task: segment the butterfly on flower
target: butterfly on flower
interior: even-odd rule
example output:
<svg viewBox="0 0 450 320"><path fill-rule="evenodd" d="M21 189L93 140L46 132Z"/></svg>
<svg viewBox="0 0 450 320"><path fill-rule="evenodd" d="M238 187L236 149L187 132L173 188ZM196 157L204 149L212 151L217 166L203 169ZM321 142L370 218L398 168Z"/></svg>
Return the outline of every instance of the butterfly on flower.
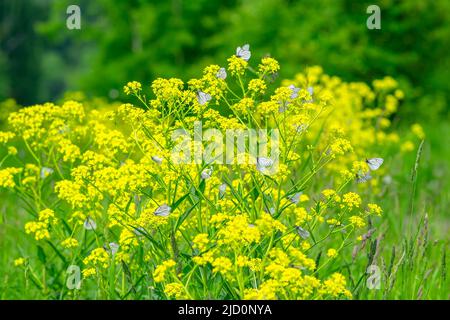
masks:
<svg viewBox="0 0 450 320"><path fill-rule="evenodd" d="M119 245L116 243L112 242L107 245L106 244L102 247L112 256L113 256L117 253L119 249Z"/></svg>
<svg viewBox="0 0 450 320"><path fill-rule="evenodd" d="M204 169L201 173L201 178L204 180L209 179L212 175L213 170L211 168L208 168Z"/></svg>
<svg viewBox="0 0 450 320"><path fill-rule="evenodd" d="M380 168L384 161L382 158L369 158L371 159L366 159L366 163L367 163L370 169L374 171Z"/></svg>
<svg viewBox="0 0 450 320"><path fill-rule="evenodd" d="M97 227L96 223L92 218L88 217L84 222L84 224L83 225L86 230L95 230Z"/></svg>
<svg viewBox="0 0 450 320"><path fill-rule="evenodd" d="M246 61L247 61L250 59L251 55L251 53L249 49L250 48L249 44L246 44L241 47L238 47L236 50L236 56Z"/></svg>
<svg viewBox="0 0 450 320"><path fill-rule="evenodd" d="M218 79L222 79L225 80L227 76L227 74L225 68L221 67L217 73L216 76Z"/></svg>
<svg viewBox="0 0 450 320"><path fill-rule="evenodd" d="M163 159L160 157L156 156L152 156L151 159L156 163L160 165L161 164L162 164Z"/></svg>
<svg viewBox="0 0 450 320"><path fill-rule="evenodd" d="M224 195L225 197L226 188L227 190L227 185L224 183L220 185L219 188L219 198L222 199L223 199Z"/></svg>
<svg viewBox="0 0 450 320"><path fill-rule="evenodd" d="M263 172L266 168L270 168L273 164L274 162L272 159L264 157L258 157L256 167L258 171Z"/></svg>
<svg viewBox="0 0 450 320"><path fill-rule="evenodd" d="M204 105L210 101L211 99L211 95L201 91L198 91L197 94L197 98L200 105Z"/></svg>
<svg viewBox="0 0 450 320"><path fill-rule="evenodd" d="M298 97L298 93L300 90L300 88L296 87L297 86L291 84L289 87L290 90L291 88L292 93L290 97L290 99L294 99Z"/></svg>
<svg viewBox="0 0 450 320"><path fill-rule="evenodd" d="M299 226L295 226L295 228L297 232L302 239L306 239L309 238L310 234L308 231Z"/></svg>
<svg viewBox="0 0 450 320"><path fill-rule="evenodd" d="M300 202L300 197L303 193L302 192L298 192L292 195L288 196L288 198L292 203L297 204Z"/></svg>
<svg viewBox="0 0 450 320"><path fill-rule="evenodd" d="M170 213L172 209L171 207L166 204L164 204L160 206L155 210L154 215L162 217L167 217Z"/></svg>
<svg viewBox="0 0 450 320"><path fill-rule="evenodd" d="M357 183L364 183L371 179L372 178L370 174L370 172L368 172L364 174L360 173L359 172L356 176L356 179Z"/></svg>

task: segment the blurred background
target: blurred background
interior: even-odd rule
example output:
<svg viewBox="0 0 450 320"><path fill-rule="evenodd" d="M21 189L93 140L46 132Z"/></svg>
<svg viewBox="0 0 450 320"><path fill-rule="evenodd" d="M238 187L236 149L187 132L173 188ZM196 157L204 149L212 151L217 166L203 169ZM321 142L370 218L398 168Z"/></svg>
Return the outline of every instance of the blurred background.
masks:
<svg viewBox="0 0 450 320"><path fill-rule="evenodd" d="M121 98L123 84L130 80L137 80L148 84L157 77L178 77L184 80L200 75L202 68L211 63L224 64L238 45L249 43L256 58L268 54L278 58L282 67L279 79L291 77L309 65L321 65L327 74L340 76L347 81L368 81L388 75L398 80L406 95L406 107L402 110L404 117L431 121L443 116L448 120L450 12L450 1L394 0L364 1L342 0L231 0L223 1L201 0L190 1L182 0L157 1L135 0L126 1L92 0L0 0L0 101L12 97L20 106L58 100L66 91L81 91L88 97L101 96L112 100ZM67 7L76 3L81 9L81 30L70 30L66 27ZM367 6L377 4L381 9L381 30L367 30Z"/></svg>

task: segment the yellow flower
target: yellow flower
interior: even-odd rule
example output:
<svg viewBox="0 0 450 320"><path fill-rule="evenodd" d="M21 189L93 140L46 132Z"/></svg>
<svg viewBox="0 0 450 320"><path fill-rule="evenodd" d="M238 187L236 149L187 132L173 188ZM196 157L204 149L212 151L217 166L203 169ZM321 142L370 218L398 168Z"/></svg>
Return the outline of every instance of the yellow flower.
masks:
<svg viewBox="0 0 450 320"><path fill-rule="evenodd" d="M141 91L142 87L141 83L136 81L132 81L130 82L129 82L124 86L124 90L125 94L129 95L132 94L136 94Z"/></svg>
<svg viewBox="0 0 450 320"><path fill-rule="evenodd" d="M341 208L346 208L351 209L349 210L355 209L360 207L362 202L361 197L357 194L353 192L349 192L345 194L344 194L342 198L342 201Z"/></svg>
<svg viewBox="0 0 450 320"><path fill-rule="evenodd" d="M213 272L218 273L220 273L225 276L229 275L229 274L233 269L233 265L230 259L226 257L219 257L212 262L213 268Z"/></svg>
<svg viewBox="0 0 450 320"><path fill-rule="evenodd" d="M11 146L9 146L8 149L8 154L11 155L17 155L18 151L15 147Z"/></svg>
<svg viewBox="0 0 450 320"><path fill-rule="evenodd" d="M82 273L84 278L89 278L91 276L95 275L97 273L95 268L92 267L90 268L83 269Z"/></svg>
<svg viewBox="0 0 450 320"><path fill-rule="evenodd" d="M416 135L421 140L425 138L425 134L423 129L421 125L416 123L411 126L411 130L415 136Z"/></svg>
<svg viewBox="0 0 450 320"><path fill-rule="evenodd" d="M22 172L22 168L16 168L10 167L12 168L8 168L1 170L0 171L0 188L14 188L16 185L14 181L14 176Z"/></svg>
<svg viewBox="0 0 450 320"><path fill-rule="evenodd" d="M248 62L240 58L235 55L231 56L233 57L228 58L228 69L233 76L238 75L243 75L248 65Z"/></svg>
<svg viewBox="0 0 450 320"><path fill-rule="evenodd" d="M65 248L69 249L73 248L78 247L79 244L77 240L73 238L68 238L61 242L61 245Z"/></svg>
<svg viewBox="0 0 450 320"><path fill-rule="evenodd" d="M255 93L264 94L267 87L266 83L261 79L251 79L248 85L248 89L253 92Z"/></svg>
<svg viewBox="0 0 450 320"><path fill-rule="evenodd" d="M324 281L323 285L321 289L321 293L325 295L329 295L334 298L337 298L341 296L341 295L345 297L350 299L352 296L350 292L346 288L346 282L345 278L342 274L338 273L334 273L330 278L325 281Z"/></svg>
<svg viewBox="0 0 450 320"><path fill-rule="evenodd" d="M21 257L22 258L18 258L14 260L14 266L17 267L24 265L26 263L26 259L25 259Z"/></svg>
<svg viewBox="0 0 450 320"><path fill-rule="evenodd" d="M272 74L278 72L280 68L278 61L273 58L269 57L266 57L262 58L260 65L259 63L258 69L261 74Z"/></svg>
<svg viewBox="0 0 450 320"><path fill-rule="evenodd" d="M196 235L193 240L193 247L199 250L200 251L204 251L209 242L208 238L208 234L202 233L197 235Z"/></svg>
<svg viewBox="0 0 450 320"><path fill-rule="evenodd" d="M153 274L154 280L154 281L158 283L166 280L168 271L172 270L176 263L174 260L170 259L163 262L163 263L156 267L156 268Z"/></svg>
<svg viewBox="0 0 450 320"><path fill-rule="evenodd" d="M374 214L378 216L381 216L383 211L382 211L381 207L376 204L370 203L366 206L368 206L368 211L370 214Z"/></svg>
<svg viewBox="0 0 450 320"><path fill-rule="evenodd" d="M164 291L168 298L182 299L186 299L187 297L185 290L182 284L173 282L175 283L170 283L165 286Z"/></svg>
<svg viewBox="0 0 450 320"><path fill-rule="evenodd" d="M415 147L413 142L412 142L408 140L409 141L406 141L402 144L400 148L401 152L403 152L405 153L413 151Z"/></svg>
<svg viewBox="0 0 450 320"><path fill-rule="evenodd" d="M6 132L0 131L0 144L4 144L8 142L10 140L15 137L15 134L11 132Z"/></svg>
<svg viewBox="0 0 450 320"><path fill-rule="evenodd" d="M108 268L110 260L109 256L107 252L104 248L97 248L93 250L92 250L90 254L83 261L84 265L89 265L95 268L95 267L104 269Z"/></svg>
<svg viewBox="0 0 450 320"><path fill-rule="evenodd" d="M358 228L363 228L366 224L364 220L364 219L359 216L351 216L349 219L350 223L354 225Z"/></svg>
<svg viewBox="0 0 450 320"><path fill-rule="evenodd" d="M328 248L327 255L328 257L333 258L337 257L338 253L336 249L330 248L329 250Z"/></svg>

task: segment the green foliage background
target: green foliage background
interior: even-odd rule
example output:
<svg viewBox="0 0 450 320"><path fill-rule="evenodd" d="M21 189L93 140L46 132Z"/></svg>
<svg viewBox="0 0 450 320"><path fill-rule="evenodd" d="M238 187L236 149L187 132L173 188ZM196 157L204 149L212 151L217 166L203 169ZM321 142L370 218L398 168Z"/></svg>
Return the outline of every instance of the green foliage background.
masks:
<svg viewBox="0 0 450 320"><path fill-rule="evenodd" d="M389 74L399 80L412 107L404 111L407 116L433 118L443 113L448 114L448 84L450 23L450 2L446 0L425 1L417 0L401 1L391 0L369 1L334 0L306 0L300 1L278 0L231 0L225 1L195 0L147 1L143 0L121 1L104 0L88 1L15 0L1 2L0 100L11 97L24 104L55 100L67 90L81 90L91 96L104 96L114 99L119 94L125 81L133 79L148 83L157 76L188 78L199 75L203 67L211 63L224 63L238 45L249 42L256 57L269 54L279 59L282 66L281 78L290 77L308 65L321 64L328 74L341 76L346 80L369 81ZM82 30L67 30L66 25L66 9L72 3L81 7ZM367 30L367 7L371 4L380 5L382 30Z"/></svg>

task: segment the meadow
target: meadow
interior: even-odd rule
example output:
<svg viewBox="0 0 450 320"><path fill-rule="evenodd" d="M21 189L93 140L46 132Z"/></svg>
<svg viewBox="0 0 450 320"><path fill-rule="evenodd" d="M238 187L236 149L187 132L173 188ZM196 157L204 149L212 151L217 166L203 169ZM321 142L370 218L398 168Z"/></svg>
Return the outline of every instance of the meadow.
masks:
<svg viewBox="0 0 450 320"><path fill-rule="evenodd" d="M298 70L294 77L274 82L281 67L275 57L254 58L251 54L259 49L242 46L226 60L205 67L200 77L184 81L177 78L156 78L151 84L124 80L125 102L115 103L74 95L64 98L58 104L48 103L19 108L11 101L4 102L0 135L0 238L0 299L449 299L449 284L447 262L449 189L448 154L448 123L404 123L396 116L404 106L405 95L394 78L387 76L369 82L350 82L324 72L320 65ZM225 164L201 157L211 141L184 140L184 152L200 150L200 162L178 162L183 153L174 155L174 147L180 143L172 134L181 129L193 136L195 121L201 121L203 128L216 130L271 129L279 132L278 153L264 156L252 154L249 148L232 150L244 161Z"/></svg>
<svg viewBox="0 0 450 320"><path fill-rule="evenodd" d="M450 186L450 121L448 73L450 44L450 2L446 0L425 1L271 0L76 1L8 0L0 2L0 300L21 299L73 300L79 299L144 300L190 299L369 300L398 299L450 299L448 266Z"/></svg>

